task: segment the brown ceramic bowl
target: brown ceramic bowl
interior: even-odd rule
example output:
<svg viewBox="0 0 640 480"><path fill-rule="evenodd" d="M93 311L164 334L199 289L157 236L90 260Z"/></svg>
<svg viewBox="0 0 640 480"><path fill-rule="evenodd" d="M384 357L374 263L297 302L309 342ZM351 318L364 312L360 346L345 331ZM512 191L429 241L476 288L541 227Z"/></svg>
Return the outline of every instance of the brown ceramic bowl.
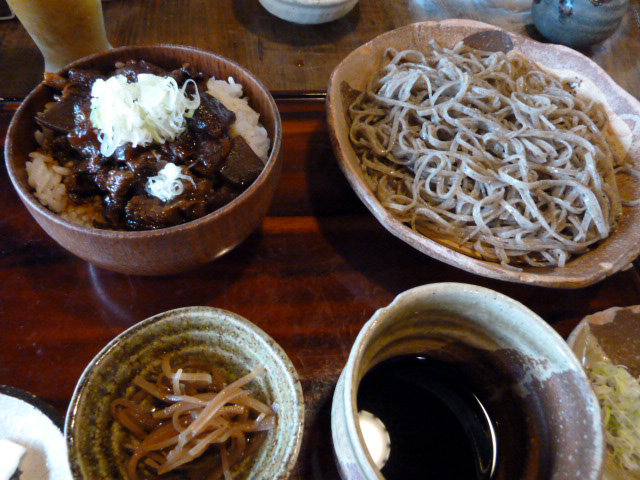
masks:
<svg viewBox="0 0 640 480"><path fill-rule="evenodd" d="M89 364L79 380L69 406L65 423L65 433L71 470L75 480L121 480L126 478L126 467L129 455L124 445L130 442L122 426L114 421L111 412L111 402L118 398L132 396L135 389L131 382L138 374L149 380L160 371L162 358L169 354L172 362L176 359L188 359L207 362L216 366L230 382L261 366L264 371L243 388L275 410L277 415L276 426L268 432L266 439L255 453L232 470L236 480L286 480L295 466L301 444L304 418L304 401L297 373L288 356L273 339L251 322L231 312L209 307L188 307L162 313L147 319L126 330L108 344Z"/></svg>
<svg viewBox="0 0 640 480"><path fill-rule="evenodd" d="M28 184L25 166L28 156L37 146L34 134L37 128L35 117L51 99L52 90L41 84L25 99L12 120L6 137L5 156L9 175L21 199L31 214L47 233L63 247L83 259L103 268L129 274L152 275L171 274L204 264L232 249L249 236L260 224L270 205L280 174L282 158L281 153L282 130L280 117L274 100L262 83L243 67L219 55L190 47L169 45L123 47L103 52L78 60L69 66L84 68L111 69L116 61L131 59L143 59L168 69L177 68L186 62L207 75L225 79L230 76L243 85L244 94L249 97L251 107L258 112L271 140L270 156L262 173L247 190L227 205L201 218L182 225L153 231L130 232L91 228L72 223L47 209L34 197Z"/></svg>
<svg viewBox="0 0 640 480"><path fill-rule="evenodd" d="M475 274L507 281L557 288L579 288L595 283L627 267L640 254L640 244L637 240L640 229L640 206L625 208L616 229L608 239L586 254L572 259L562 268L540 267L525 267L520 271L472 256L458 245L442 243L433 238L416 233L387 212L367 185L357 156L349 140L349 121L347 117L347 106L353 98L353 90L362 91L371 77L380 67L383 53L389 46L398 49L425 49L433 39L443 47L452 47L460 41L477 48L506 51L513 48L532 60L555 69L562 68L561 75L578 75L583 81L580 88L595 87L599 98L608 104L628 130L623 140L629 144L628 156L633 159L640 159L640 132L635 126L640 119L640 103L620 87L595 63L583 55L567 47L540 43L523 36L506 32L494 26L470 20L448 20L441 22L428 22L412 24L381 35L353 51L333 71L328 88L327 111L331 140L341 168L356 193L381 224L395 236L429 256ZM621 197L626 198L638 198L638 185L620 185Z"/></svg>

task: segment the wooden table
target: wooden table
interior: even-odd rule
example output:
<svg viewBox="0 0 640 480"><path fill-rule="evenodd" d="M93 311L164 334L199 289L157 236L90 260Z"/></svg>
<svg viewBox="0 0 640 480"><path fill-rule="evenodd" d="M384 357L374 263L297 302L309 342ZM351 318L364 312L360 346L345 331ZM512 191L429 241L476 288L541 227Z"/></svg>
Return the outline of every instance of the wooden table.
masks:
<svg viewBox="0 0 640 480"><path fill-rule="evenodd" d="M361 0L348 15L337 21L322 25L297 25L278 19L265 10L257 0L191 0L187 1L165 0L114 0L103 3L107 34L113 46L136 44L175 43L200 47L226 56L249 68L273 91L325 91L331 71L349 52L382 33L413 22L459 18L466 18L487 22L515 32L539 38L533 26L530 10L532 0ZM17 20L0 22L0 97L18 97L26 95L39 81L43 67L42 58L35 45ZM613 78L635 96L640 96L640 67L637 61L640 35L636 13L640 0L630 0L629 13L616 33L606 41L584 52L611 74Z"/></svg>
<svg viewBox="0 0 640 480"><path fill-rule="evenodd" d="M308 27L290 25L270 16L255 0L164 2L120 0L104 4L109 35L115 45L163 41L190 44L224 53L255 71L275 93L284 125L284 171L269 214L258 231L236 249L216 261L188 273L167 277L140 277L120 275L96 268L66 252L45 234L22 206L3 168L0 181L0 382L38 395L64 413L81 372L102 347L123 330L151 315L182 306L205 305L227 309L246 317L268 333L286 350L300 374L306 402L305 438L295 478L311 480L338 480L331 450L329 411L333 390L357 333L370 316L400 293L418 285L444 281L464 282L492 288L525 304L566 337L583 316L614 306L640 304L640 274L635 266L593 286L578 290L553 290L500 282L472 275L424 256L386 232L356 198L338 167L330 147L322 99L304 99L299 92L322 91L334 64L353 48L381 32L413 21L454 16L488 20L526 33L530 15L520 2L490 2L495 12L502 3L513 8L487 19L479 2L464 2L391 0L362 0L356 10L341 20L328 25ZM17 22L0 22L0 109L0 139L4 134L20 99L38 79L42 59ZM606 69L624 88L640 98L638 79L639 30L634 13L639 1L635 1L616 36L586 52Z"/></svg>

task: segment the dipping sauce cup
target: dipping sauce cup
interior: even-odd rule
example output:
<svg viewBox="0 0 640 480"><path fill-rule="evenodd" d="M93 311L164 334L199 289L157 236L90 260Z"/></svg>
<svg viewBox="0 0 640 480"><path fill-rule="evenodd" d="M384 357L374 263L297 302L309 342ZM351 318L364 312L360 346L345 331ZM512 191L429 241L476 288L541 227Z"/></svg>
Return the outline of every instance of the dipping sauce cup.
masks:
<svg viewBox="0 0 640 480"><path fill-rule="evenodd" d="M358 335L337 385L332 404L332 440L342 480L389 480L425 477L460 480L599 480L602 464L604 445L598 404L580 364L561 337L543 320L520 303L493 290L461 283L437 283L414 288L401 294L388 306L377 311Z"/></svg>
<svg viewBox="0 0 640 480"><path fill-rule="evenodd" d="M101 0L7 0L9 5L36 44L43 55L45 63L45 72L57 72L69 63L92 53L110 49L111 45L106 37Z"/></svg>

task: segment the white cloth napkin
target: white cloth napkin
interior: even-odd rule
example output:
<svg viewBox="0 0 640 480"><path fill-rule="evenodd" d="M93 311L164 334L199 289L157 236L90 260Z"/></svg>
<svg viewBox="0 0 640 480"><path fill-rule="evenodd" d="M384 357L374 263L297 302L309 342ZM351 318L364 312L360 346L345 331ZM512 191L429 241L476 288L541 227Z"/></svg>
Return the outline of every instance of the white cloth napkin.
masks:
<svg viewBox="0 0 640 480"><path fill-rule="evenodd" d="M72 480L68 461L66 445L62 433L48 417L38 409L26 402L8 395L0 394L0 438L24 448L24 453L18 461L21 472L20 480ZM5 450L0 450L0 473L4 471L3 468L10 470L16 458L5 454ZM8 477L4 477L0 474L0 480L4 480L11 477L16 470L14 466Z"/></svg>
<svg viewBox="0 0 640 480"><path fill-rule="evenodd" d="M0 480L9 480L16 471L19 465L20 461L26 450L24 447L6 439L0 439Z"/></svg>

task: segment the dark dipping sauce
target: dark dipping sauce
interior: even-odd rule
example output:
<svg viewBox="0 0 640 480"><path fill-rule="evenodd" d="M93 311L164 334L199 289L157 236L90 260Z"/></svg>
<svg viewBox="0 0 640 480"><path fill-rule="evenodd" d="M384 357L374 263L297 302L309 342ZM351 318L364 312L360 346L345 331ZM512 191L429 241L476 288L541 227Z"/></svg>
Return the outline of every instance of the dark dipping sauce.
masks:
<svg viewBox="0 0 640 480"><path fill-rule="evenodd" d="M214 97L205 93L207 77L186 65L170 72L147 62L132 61L117 65L111 72L71 69L64 77L54 74L46 74L44 83L59 92L52 103L36 117L37 123L55 132L52 137L46 139L39 152L51 155L58 164L72 169L72 175L62 177L69 199L76 204L92 202L96 196L100 196L105 222L94 227L118 230L149 230L175 226L204 216L225 205L238 196L255 180L264 168L264 164L242 137L231 138L229 130L235 119L235 114ZM199 93L187 89L187 93L200 95L200 105L193 116L187 119L187 129L174 140L160 144L154 143L144 147L125 144L108 157L101 154L97 130L91 125L90 116L91 88L96 79L121 74L133 83L141 73L173 77L180 87L189 79L193 79L198 86ZM155 176L169 162L182 167L182 173L191 177L192 181L181 179L184 189L182 193L165 202L148 194L144 189L149 177Z"/></svg>
<svg viewBox="0 0 640 480"><path fill-rule="evenodd" d="M390 456L380 471L387 480L406 480L431 478L441 480L487 480L493 477L497 453L494 426L479 398L468 387L463 377L447 363L432 358L411 355L387 359L366 373L359 386L357 399L358 411L368 411L381 420L390 435Z"/></svg>

